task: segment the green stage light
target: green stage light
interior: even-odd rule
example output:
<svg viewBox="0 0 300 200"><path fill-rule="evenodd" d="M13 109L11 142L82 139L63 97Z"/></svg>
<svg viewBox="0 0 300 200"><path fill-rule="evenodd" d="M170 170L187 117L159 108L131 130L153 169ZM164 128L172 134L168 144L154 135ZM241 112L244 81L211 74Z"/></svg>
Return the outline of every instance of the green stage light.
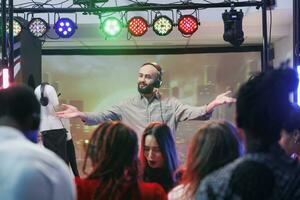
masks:
<svg viewBox="0 0 300 200"><path fill-rule="evenodd" d="M104 20L100 27L106 36L110 37L114 37L120 34L121 31L123 26L120 20L114 17L109 17Z"/></svg>

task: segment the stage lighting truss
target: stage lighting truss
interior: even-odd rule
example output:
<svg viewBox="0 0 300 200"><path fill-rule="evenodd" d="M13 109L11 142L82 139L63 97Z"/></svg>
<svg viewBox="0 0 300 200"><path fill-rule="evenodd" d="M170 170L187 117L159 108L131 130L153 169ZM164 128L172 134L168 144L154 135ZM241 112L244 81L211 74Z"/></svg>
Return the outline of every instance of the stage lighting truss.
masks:
<svg viewBox="0 0 300 200"><path fill-rule="evenodd" d="M28 29L31 34L35 37L39 38L44 36L49 29L49 27L48 23L44 20L40 18L32 18L29 23L28 25Z"/></svg>
<svg viewBox="0 0 300 200"><path fill-rule="evenodd" d="M143 35L147 32L148 28L148 22L142 17L137 17L137 16L130 19L127 24L128 28L128 32L132 35L138 37L142 36Z"/></svg>
<svg viewBox="0 0 300 200"><path fill-rule="evenodd" d="M104 23L100 23L100 28L107 38L108 37L114 37L118 36L121 32L123 27L122 23L118 18L114 17L108 17L102 22Z"/></svg>
<svg viewBox="0 0 300 200"><path fill-rule="evenodd" d="M178 21L178 29L182 34L183 36L187 36L187 37L191 36L197 31L198 27L200 24L197 19L197 18L192 15L184 15L180 17Z"/></svg>
<svg viewBox="0 0 300 200"><path fill-rule="evenodd" d="M118 36L126 26L128 32L135 37L140 37L146 34L149 28L152 27L153 32L159 36L166 36L170 34L173 30L173 26L178 26L178 30L182 33L182 35L188 37L192 35L196 32L200 23L197 17L193 15L184 15L180 14L180 16L177 22L175 21L177 17L174 17L173 10L171 18L166 15L162 15L158 10L153 19L151 14L150 16L148 12L148 20L147 20L141 16L134 16L124 23L127 19L125 18L123 12L121 19L113 16L107 17L99 15L100 21L100 31L104 33L105 37L110 38ZM22 30L22 28L26 28L34 37L39 38L44 37L50 28L49 21L50 21L49 16L47 21L39 17L32 17L28 23L27 19L23 19L27 23L14 19L13 26L14 36L18 36ZM57 12L54 15L54 23L53 27L57 35L61 38L69 38L75 34L77 27L77 23L70 19L65 17L56 19ZM178 14L181 12L177 10ZM8 30L8 24L7 27Z"/></svg>
<svg viewBox="0 0 300 200"><path fill-rule="evenodd" d="M165 36L169 34L173 29L174 24L172 20L169 17L165 16L158 16L154 19L153 24L153 30L157 35L161 36Z"/></svg>
<svg viewBox="0 0 300 200"><path fill-rule="evenodd" d="M76 25L71 19L67 18L59 18L56 22L54 26L55 31L58 36L62 38L70 38L75 32L77 27Z"/></svg>

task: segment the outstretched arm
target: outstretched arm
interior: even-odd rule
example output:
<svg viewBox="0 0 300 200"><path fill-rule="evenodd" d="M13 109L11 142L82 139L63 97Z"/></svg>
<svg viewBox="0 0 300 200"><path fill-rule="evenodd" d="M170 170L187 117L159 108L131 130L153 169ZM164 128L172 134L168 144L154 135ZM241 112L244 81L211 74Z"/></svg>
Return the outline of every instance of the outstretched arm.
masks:
<svg viewBox="0 0 300 200"><path fill-rule="evenodd" d="M64 111L56 112L56 116L63 118L79 118L87 125L96 125L105 121L112 120L120 120L122 119L121 115L121 111L119 106L113 106L109 109L106 110L102 112L82 112L80 111L74 106L66 104L62 104L62 106L66 109L62 110Z"/></svg>
<svg viewBox="0 0 300 200"><path fill-rule="evenodd" d="M56 116L63 118L79 118L84 121L85 121L86 115L84 112L79 111L77 107L70 105L66 104L62 104L62 105L64 109L63 111L56 112Z"/></svg>
<svg viewBox="0 0 300 200"><path fill-rule="evenodd" d="M232 91L226 91L226 92L219 95L212 101L207 105L206 109L207 113L209 113L213 111L214 109L215 108L219 106L224 104L228 104L235 103L236 101L236 99L228 96L231 92Z"/></svg>

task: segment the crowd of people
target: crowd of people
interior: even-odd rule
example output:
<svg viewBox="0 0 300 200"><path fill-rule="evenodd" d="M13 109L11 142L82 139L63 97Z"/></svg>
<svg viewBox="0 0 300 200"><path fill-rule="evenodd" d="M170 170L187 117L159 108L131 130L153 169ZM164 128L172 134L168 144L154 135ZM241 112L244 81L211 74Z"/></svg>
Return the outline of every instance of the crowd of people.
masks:
<svg viewBox="0 0 300 200"><path fill-rule="evenodd" d="M236 99L229 97L227 92L217 96L213 101L202 107L194 107L182 104L177 99L165 99L158 92L162 79L162 68L155 63L146 63L140 67L138 82L139 95L124 102L101 113L85 113L70 105L65 105L65 110L59 112L51 105L51 114L57 118L54 126L49 126L41 131L39 127L41 118L44 119L46 107L40 100L46 94L40 91L43 86L37 87L36 94L28 87L15 85L0 91L0 155L2 162L0 166L0 199L13 200L17 199L32 200L39 199L60 200L118 200L122 199L135 200L191 200L195 199L204 200L256 200L260 199L269 200L300 200L300 166L299 162L300 148L300 107L290 102L289 94L297 88L299 80L295 71L281 68L266 72L262 72L254 75L240 87ZM67 128L60 118L80 117L86 124L99 124L92 134L87 147L83 170L85 174L79 177L77 166L73 167L69 160L74 159L73 150L68 150L67 143L71 138L63 135L64 141L59 149L66 148L66 155L58 153L54 148L40 148L36 143L39 130L44 137L46 130L58 130ZM178 122L191 119L208 120L215 107L236 102L236 127L233 123L223 120L210 120L196 130L190 141L186 161L182 163L178 160L174 138ZM71 165L75 178L69 175L68 164ZM56 145L55 141L50 140L49 142ZM91 169L87 167L90 163Z"/></svg>

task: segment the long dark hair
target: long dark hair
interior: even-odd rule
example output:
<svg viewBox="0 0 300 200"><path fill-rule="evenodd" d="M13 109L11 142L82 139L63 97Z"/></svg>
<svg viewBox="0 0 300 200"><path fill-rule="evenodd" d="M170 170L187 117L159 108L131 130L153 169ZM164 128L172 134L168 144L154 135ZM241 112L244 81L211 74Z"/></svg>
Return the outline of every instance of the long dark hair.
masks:
<svg viewBox="0 0 300 200"><path fill-rule="evenodd" d="M195 193L203 178L210 173L215 170L234 160L239 157L240 153L240 147L239 142L237 138L237 131L235 127L230 123L225 121L211 121L202 126L196 133L192 138L191 142L189 146L186 164L186 170L183 175L183 179L182 183L187 187L185 195L187 195L190 197L194 197Z"/></svg>
<svg viewBox="0 0 300 200"><path fill-rule="evenodd" d="M145 144L145 140L146 136L150 135L154 137L157 142L163 157L165 165L164 169L159 169L166 173L163 174L165 178L164 182L160 183L167 192L175 185L176 181L175 172L179 162L178 161L175 142L171 131L167 124L159 122L151 122L146 128L142 137L142 143L141 141L142 148L140 153L140 157L143 170L143 178L146 182L150 181L157 182L153 179L148 172L152 170L151 169L147 162L143 151Z"/></svg>
<svg viewBox="0 0 300 200"><path fill-rule="evenodd" d="M90 158L92 162L94 170L88 175L88 179L99 179L99 184L93 197L94 200L107 199L125 199L130 197L132 192L136 192L138 189L137 180L138 172L137 161L138 141L136 133L131 129L120 122L105 122L98 127L94 132L89 143L84 163L84 171L86 166L87 158ZM125 192L124 189L125 185L127 187Z"/></svg>

